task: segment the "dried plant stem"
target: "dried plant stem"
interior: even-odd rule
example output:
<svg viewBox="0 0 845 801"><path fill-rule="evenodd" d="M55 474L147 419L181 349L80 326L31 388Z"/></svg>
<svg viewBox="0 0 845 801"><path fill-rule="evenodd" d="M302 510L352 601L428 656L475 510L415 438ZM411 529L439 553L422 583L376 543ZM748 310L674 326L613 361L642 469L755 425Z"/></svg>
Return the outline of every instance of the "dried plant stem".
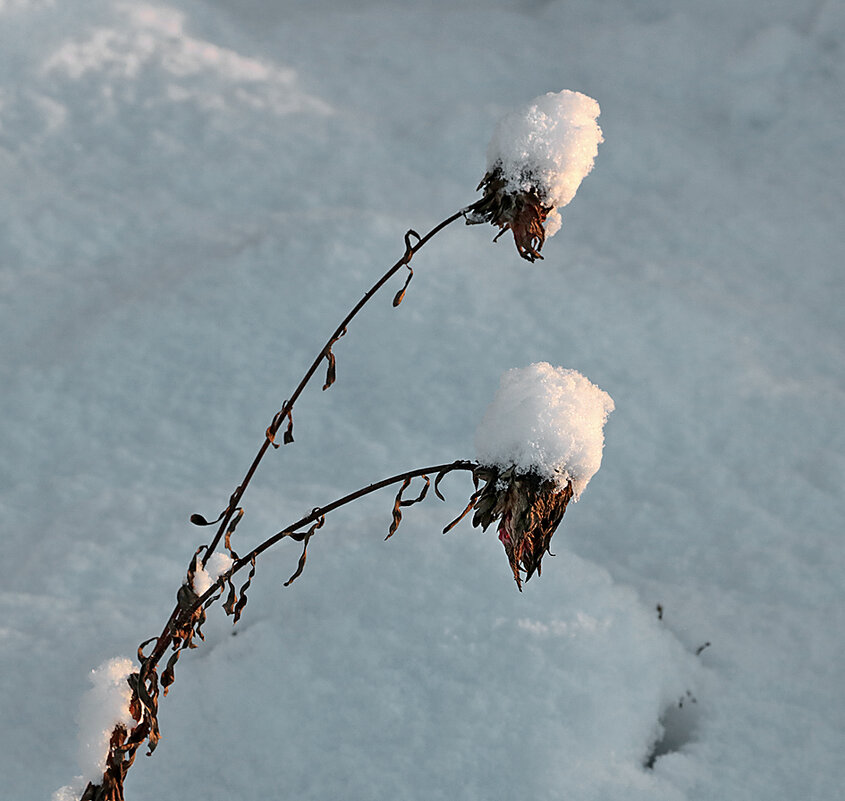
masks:
<svg viewBox="0 0 845 801"><path fill-rule="evenodd" d="M241 517L233 518L244 494L266 453L275 442L275 437L285 420L289 421L288 433L292 424L293 406L325 358L333 370L334 358L330 355L333 344L346 333L348 325L370 299L404 266L410 267L410 260L424 245L445 228L474 210L482 200L461 209L443 220L422 236L410 229L405 235L405 251L400 259L375 282L335 329L289 398L284 403L265 433L265 438L242 480L231 496L227 507L220 515L217 532L201 558L204 567L224 536L232 531ZM160 659L169 640L169 635L176 630L182 608L177 604L158 639L154 652L157 656L154 664ZM393 305L398 305L407 287L407 280L405 286L395 297ZM331 383L327 380L324 390Z"/></svg>
<svg viewBox="0 0 845 801"><path fill-rule="evenodd" d="M209 547L198 549L189 571L189 579L195 570L199 553L203 553L201 563L203 568L224 537L224 545L235 560L231 568L216 580L210 589L197 598L188 581L177 593L177 603L160 635L141 644L138 649L139 672L130 676L130 685L133 689L132 713L138 723L130 734L120 725L115 728L101 784L89 783L82 795L83 801L123 801L123 781L134 760L137 749L146 741L151 754L160 738L157 716L159 689L166 689L173 680L173 670L182 650L193 646L194 635L200 635L206 607L219 598L225 585L229 585L231 593L223 607L237 621L247 600L245 592L254 575L256 558L280 540L289 537L302 541L304 545L298 568L287 584L299 576L304 566L308 541L328 513L370 493L399 482L403 484L394 503L393 520L388 537L395 531L401 519L401 508L423 500L430 485L428 473L437 475L433 491L442 498L436 486L444 475L455 470L475 471L477 464L461 461L408 471L371 484L319 508L267 539L243 557L237 558L230 546L229 538L243 515L240 501L270 446L278 447L275 438L285 421L284 443L293 442L293 406L324 360L328 363L324 391L335 382L335 357L331 348L346 333L349 323L379 290L405 265L409 272L403 287L394 297L393 306L400 305L413 274L410 262L416 252L444 228L476 209L479 201L456 212L439 223L423 236L410 229L404 236L405 250L401 258L381 276L355 305L333 332L291 395L276 414L265 433L265 438L242 480L231 495L227 506L215 521L209 522L199 514L190 519L197 525L219 525ZM414 477L424 477L426 484L418 498L403 501L402 495ZM236 600L231 578L248 564L251 571ZM161 678L157 674L158 663L172 645L173 653ZM310 524L311 528L306 533L297 530ZM151 652L145 656L144 649L154 643Z"/></svg>
<svg viewBox="0 0 845 801"><path fill-rule="evenodd" d="M401 482L402 486L395 500L393 521L388 538L394 533L401 517L400 507L414 504L424 500L431 484L429 475L436 475L434 490L438 497L443 498L437 487L443 476L455 471L469 471L474 478L479 465L475 462L459 460L452 462L406 471L370 484L313 510L308 514L266 539L245 556L236 560L228 571L220 576L210 588L200 596L189 593L192 601L178 604L161 636L142 643L138 650L141 665L138 673L129 677L134 696L129 707L136 709L138 725L129 733L122 723L116 725L112 735L106 770L99 785L90 781L83 792L82 801L123 801L123 782L134 761L137 750L147 741L152 753L160 736L158 730L158 699L160 686L166 688L173 680L173 668L182 648L191 647L194 634L198 634L204 618L204 609L220 598L226 584L232 587L231 578L249 564L250 574L240 592L241 597L233 610L227 601L223 608L237 619L246 602L245 591L253 577L257 557L283 539L289 537L307 544L309 538L322 523L327 514L360 498L384 488ZM409 500L402 500L403 493L417 476L425 479L425 486L418 496ZM174 650L170 663L159 680L156 667L171 644ZM305 562L304 548L298 569L287 585L301 573ZM143 656L144 647L156 641L149 656ZM304 533L299 530L309 525L310 529ZM179 594L184 598L185 584ZM168 680L164 682L164 675L170 673Z"/></svg>
<svg viewBox="0 0 845 801"><path fill-rule="evenodd" d="M248 486L266 453L275 442L275 438L285 420L290 420L294 405L311 379L318 370L323 359L327 359L333 344L346 333L347 326L376 293L404 266L408 265L416 252L441 231L473 210L481 200L461 209L437 224L423 237L413 231L405 233L405 251L400 259L368 290L337 327L310 366L289 399L285 401L265 433L264 440L243 478L229 499L229 504L220 516L217 532L202 557L202 563L204 567L227 532L231 533L239 518L232 519ZM167 642L169 633L174 630L182 608L177 604L158 639L158 643ZM397 294L394 304L402 298ZM411 237L417 240L412 245ZM160 653L156 661L162 657Z"/></svg>
<svg viewBox="0 0 845 801"><path fill-rule="evenodd" d="M453 462L407 471L370 484L331 502L321 507L316 507L308 514L265 540L243 557L239 558L226 573L222 574L212 586L188 607L177 607L150 655L145 659L142 668L142 678L158 664L171 642L170 631L179 629L202 606L208 601L238 572L249 565L261 554L284 538L294 536L299 529L317 521L329 513L358 499L386 487L418 477L432 475L442 476L453 471L475 471L478 466L476 462L458 460Z"/></svg>
<svg viewBox="0 0 845 801"><path fill-rule="evenodd" d="M204 566L228 530L240 501L263 458L271 446L275 444L275 437L285 420L289 421L288 433L291 429L292 419L291 414L295 403L308 383L316 372L324 358L330 363L331 379L327 375L326 389L333 381L334 358L331 351L333 344L345 333L350 322L383 285L404 266L409 266L411 259L429 240L446 227L475 209L476 203L460 210L442 221L421 237L412 229L405 234L405 252L399 260L370 288L336 328L291 395L273 419L265 434L265 438L243 479L232 495L226 509L222 514L217 532L203 557ZM394 305L398 305L404 293L403 289L395 298ZM415 243L410 242L412 237L416 239Z"/></svg>

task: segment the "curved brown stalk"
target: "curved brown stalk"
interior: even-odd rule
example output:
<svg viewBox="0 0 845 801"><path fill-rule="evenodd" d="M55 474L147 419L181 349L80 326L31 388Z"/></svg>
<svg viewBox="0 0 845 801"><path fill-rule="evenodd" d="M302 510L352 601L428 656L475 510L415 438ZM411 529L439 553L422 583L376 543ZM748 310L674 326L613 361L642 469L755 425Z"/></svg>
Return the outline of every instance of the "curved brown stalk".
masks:
<svg viewBox="0 0 845 801"><path fill-rule="evenodd" d="M415 504L425 499L430 483L429 475L436 475L435 492L439 498L443 497L436 488L443 476L454 471L476 471L478 463L462 460L452 462L411 470L372 483L312 511L262 542L245 556L236 560L228 571L217 578L214 584L199 597L187 585L183 585L178 596L180 600L161 637L141 644L138 649L140 670L128 678L134 694L129 708L138 724L129 732L121 722L113 730L104 774L99 784L89 783L83 792L82 801L123 801L123 783L139 748L146 742L149 746L148 754L152 753L160 737L158 729L158 700L160 687L166 689L173 680L173 668L182 649L192 646L193 634L198 634L205 618L204 608L220 598L225 585L232 587L231 578L244 568L250 565L250 574L240 593L240 599L227 601L224 608L237 619L246 602L245 591L253 577L257 557L283 539L289 537L307 543L309 538L322 523L327 514L360 498L384 488L402 482L394 504L394 518L388 537L395 531L401 516L400 507ZM409 500L402 500L403 493L417 476L425 479L425 486L418 496ZM174 650L169 664L160 679L155 669L171 644ZM305 549L297 570L288 584L301 573L305 562ZM155 644L149 656L143 657L143 649L155 640ZM299 531L309 524L311 529L304 533Z"/></svg>
<svg viewBox="0 0 845 801"><path fill-rule="evenodd" d="M336 328L308 369L290 397L275 416L266 431L264 440L240 483L230 497L228 505L214 524L219 521L217 532L202 557L203 567L223 538L227 539L239 521L243 511L238 509L240 502L256 471L271 445L275 446L275 438L284 421L289 420L284 437L285 442L292 442L292 412L294 404L318 369L324 358L329 362L329 372L324 390L334 381L334 359L331 349L334 343L346 333L348 325L369 300L404 266L410 267L410 260L425 244L446 227L475 209L483 201L476 201L443 220L421 237L412 229L405 234L405 251L400 259L375 282ZM169 633L174 631L181 608L177 603L157 642L165 641ZM405 287L394 297L394 305L399 305L408 284L406 280ZM202 516L194 515L191 519L201 525L208 525ZM417 239L413 244L411 237Z"/></svg>
<svg viewBox="0 0 845 801"><path fill-rule="evenodd" d="M275 437L285 420L290 421L284 438L286 442L292 441L292 411L295 403L308 383L316 372L324 358L329 362L329 374L324 390L334 381L334 359L331 349L334 343L345 334L349 324L362 308L401 267L410 265L411 258L432 238L442 230L474 209L479 201L460 210L442 221L421 237L412 229L405 234L405 251L402 257L371 287L337 327L310 366L290 397L274 417L265 434L265 438L243 479L231 496L228 507L223 512L217 532L203 557L204 566L227 531L231 531L230 524L241 499L263 458L271 446L275 444ZM395 296L394 305L398 305L404 293L404 289ZM410 242L412 237L416 239L415 243Z"/></svg>
<svg viewBox="0 0 845 801"><path fill-rule="evenodd" d="M142 668L142 675L155 668L170 644L170 638L166 635L170 629L176 630L225 585L230 578L249 565L262 553L284 538L293 536L297 530L318 520L327 514L351 502L388 486L420 476L437 475L439 480L443 475L457 470L474 471L478 466L476 462L458 460L453 462L407 471L370 484L321 507L314 508L311 512L265 540L244 556L235 561L229 571L219 577L213 585L190 605L183 607L178 605L167 628L157 640L154 649L144 661Z"/></svg>

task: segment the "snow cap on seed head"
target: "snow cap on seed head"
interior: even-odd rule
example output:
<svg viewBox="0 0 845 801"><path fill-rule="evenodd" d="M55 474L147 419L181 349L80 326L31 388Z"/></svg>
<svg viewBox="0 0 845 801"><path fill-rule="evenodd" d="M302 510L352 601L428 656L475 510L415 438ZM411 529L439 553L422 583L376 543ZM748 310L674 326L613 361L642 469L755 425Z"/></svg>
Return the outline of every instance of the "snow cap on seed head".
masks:
<svg viewBox="0 0 845 801"><path fill-rule="evenodd" d="M495 521L517 585L521 589L523 572L527 581L535 572L540 575L542 558L549 550L551 538L562 519L569 502L577 499L600 465L604 441L603 426L614 405L610 396L576 371L553 367L547 363L537 363L526 368L509 370L502 378L499 388L475 435L479 465L474 474L486 484L475 498L473 524L485 530Z"/></svg>
<svg viewBox="0 0 845 801"><path fill-rule="evenodd" d="M571 481L575 501L579 498L587 484L600 467L604 442L603 429L607 417L615 407L612 398L576 370L553 366L545 361L522 368L515 368L503 373L498 391L483 417L476 434L477 459L482 463L507 468L513 466L521 473L532 472L553 481L562 489Z"/></svg>

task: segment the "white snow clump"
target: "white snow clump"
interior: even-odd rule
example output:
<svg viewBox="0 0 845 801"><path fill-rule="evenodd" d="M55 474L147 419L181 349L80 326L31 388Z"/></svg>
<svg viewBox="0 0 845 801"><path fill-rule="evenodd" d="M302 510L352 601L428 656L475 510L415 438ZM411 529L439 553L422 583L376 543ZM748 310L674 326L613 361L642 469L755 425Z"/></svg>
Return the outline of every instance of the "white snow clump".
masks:
<svg viewBox="0 0 845 801"><path fill-rule="evenodd" d="M571 480L575 501L600 467L604 442L603 427L610 412L614 410L614 402L610 396L577 371L553 366L545 361L523 368L513 368L502 375L499 388L478 428L475 441L477 458L481 463L506 469L515 465L520 472L532 472L556 482L562 491Z"/></svg>
<svg viewBox="0 0 845 801"><path fill-rule="evenodd" d="M136 724L129 711L132 691L125 679L136 670L133 661L124 657L116 657L107 661L91 672L92 687L82 698L78 718L80 730L79 766L82 772L83 787L90 781L99 782L102 778L106 765L112 731L117 724L123 724L129 732Z"/></svg>
<svg viewBox="0 0 845 801"><path fill-rule="evenodd" d="M492 173L498 166L507 182L507 190L515 193L536 190L542 205L552 208L546 220L546 236L553 236L561 227L561 218L556 209L567 205L573 198L584 177L592 170L599 144L604 141L601 130L596 121L601 109L596 100L580 92L564 90L558 93L547 93L502 118L495 130L487 150L487 170Z"/></svg>
<svg viewBox="0 0 845 801"><path fill-rule="evenodd" d="M221 575L229 570L233 564L233 558L226 553L214 552L209 559L204 568L198 559L193 579L192 586L194 591L198 596L202 596L217 580Z"/></svg>

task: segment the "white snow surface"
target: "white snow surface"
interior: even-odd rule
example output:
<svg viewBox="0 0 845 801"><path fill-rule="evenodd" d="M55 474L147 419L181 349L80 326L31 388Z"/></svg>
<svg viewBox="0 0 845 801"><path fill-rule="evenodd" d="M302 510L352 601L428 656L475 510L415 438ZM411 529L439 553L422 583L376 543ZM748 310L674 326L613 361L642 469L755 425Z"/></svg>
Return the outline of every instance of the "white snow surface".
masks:
<svg viewBox="0 0 845 801"><path fill-rule="evenodd" d="M551 236L559 230L562 221L557 209L570 203L583 179L593 168L599 145L603 140L601 129L596 121L601 112L598 102L585 94L568 89L557 93L549 92L503 117L497 125L487 149L487 169L500 168L505 178L507 189L515 193L532 190L536 191L544 205L553 207L546 221L546 235Z"/></svg>
<svg viewBox="0 0 845 801"><path fill-rule="evenodd" d="M247 470L274 415L345 314L402 252L409 227L421 234L474 200L491 130L509 110L566 85L600 100L606 143L541 264L529 267L482 226L450 225L414 256L414 278L398 310L389 301L404 279L398 275L361 313L334 347L338 381L322 393L322 368L295 405L295 443L268 452L242 502L246 512L231 541L240 554L320 505L400 471L473 456L473 432L504 371L539 361L576 367L616 400L599 471L555 535L555 557L519 594L496 536L463 523L442 537L439 531L465 508L473 483L457 472L412 508L387 543L394 493L391 488L331 513L309 543L306 570L288 589L302 546L285 540L261 556L238 627L213 606L198 648L183 654L159 714L163 738L151 759L140 753L127 778L127 799L172 798L418 801L525 798L618 801L832 801L845 787L845 603L845 455L845 238L840 213L845 204L845 17L840 0L641 0L522 0L397 2L165 0L160 2L5 0L0 7L0 499L6 571L0 593L0 765L4 798L44 799L79 773L77 710L92 668L161 631L194 552L209 536L189 516L216 517Z"/></svg>
<svg viewBox="0 0 845 801"><path fill-rule="evenodd" d="M512 368L501 377L499 388L480 423L475 436L476 457L482 464L498 466L504 470L515 465L519 472L532 472L556 482L561 490L571 481L576 501L600 466L604 441L604 425L615 404L609 395L575 370L558 367L542 362L523 368Z"/></svg>

